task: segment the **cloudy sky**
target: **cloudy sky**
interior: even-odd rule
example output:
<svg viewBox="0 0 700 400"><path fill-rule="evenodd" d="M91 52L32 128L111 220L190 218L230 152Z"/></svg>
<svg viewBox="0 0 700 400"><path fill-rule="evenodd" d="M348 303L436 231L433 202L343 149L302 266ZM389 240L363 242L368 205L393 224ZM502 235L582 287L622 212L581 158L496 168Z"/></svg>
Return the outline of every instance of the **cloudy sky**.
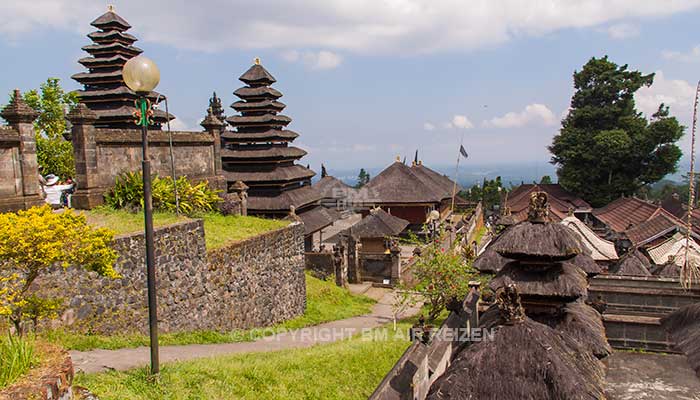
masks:
<svg viewBox="0 0 700 400"><path fill-rule="evenodd" d="M462 135L472 164L547 162L549 158L546 146L557 131L573 92L571 75L593 56L609 55L613 61L647 72L657 72L654 85L637 93L638 109L650 113L663 100L687 127L690 123L695 85L700 76L700 39L697 22L700 17L700 0L399 0L261 0L257 1L217 0L113 0L116 11L134 27L129 31L141 40L135 44L158 63L163 77L158 90L169 96L171 112L177 116L177 129L197 129L212 91L216 91L227 105L235 100L231 92L242 85L237 79L257 56L278 81L275 87L284 92L285 114L294 119L289 128L302 134L296 143L311 153L301 161L317 168L322 160L332 169L385 166L398 155L410 158L418 147L425 162L432 165L452 164ZM69 76L82 70L77 60L85 54L79 49L90 42L85 35L93 30L89 23L106 10L106 2L90 0L0 0L0 48L3 70L0 92L35 88L48 77L59 77L67 89L79 88ZM682 141L686 154L689 150L688 137Z"/></svg>

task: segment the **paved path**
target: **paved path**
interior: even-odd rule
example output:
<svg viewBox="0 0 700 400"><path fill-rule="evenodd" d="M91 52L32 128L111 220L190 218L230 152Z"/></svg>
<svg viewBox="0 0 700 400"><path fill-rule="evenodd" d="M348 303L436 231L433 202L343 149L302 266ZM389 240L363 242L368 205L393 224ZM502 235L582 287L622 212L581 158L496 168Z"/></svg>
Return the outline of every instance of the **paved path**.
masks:
<svg viewBox="0 0 700 400"><path fill-rule="evenodd" d="M160 363L231 354L254 352L265 352L297 348L304 348L319 344L329 343L349 338L368 329L377 327L392 321L392 306L394 293L385 289L382 293L373 288L366 294L372 297L381 297L378 303L374 305L371 314L336 321L266 337L252 342L245 342L222 344L188 345L178 346L160 346ZM70 351L75 370L90 373L102 372L109 370L126 370L142 366L148 365L150 361L148 347L113 350ZM417 315L420 309L416 307L408 310L399 317L404 318Z"/></svg>
<svg viewBox="0 0 700 400"><path fill-rule="evenodd" d="M669 354L637 353L616 351L604 361L608 368L606 378L608 384L607 393L612 400L700 400L700 381L688 364L685 356Z"/></svg>

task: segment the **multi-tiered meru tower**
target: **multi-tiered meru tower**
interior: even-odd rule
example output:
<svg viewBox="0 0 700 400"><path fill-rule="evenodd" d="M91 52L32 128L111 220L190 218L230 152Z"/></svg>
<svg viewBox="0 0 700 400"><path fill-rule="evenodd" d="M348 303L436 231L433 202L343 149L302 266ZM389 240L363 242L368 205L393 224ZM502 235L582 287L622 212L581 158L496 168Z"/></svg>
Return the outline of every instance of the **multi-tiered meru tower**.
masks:
<svg viewBox="0 0 700 400"><path fill-rule="evenodd" d="M71 77L83 85L85 89L77 91L80 101L97 114L98 119L95 125L102 128L138 128L134 121L133 112L135 111L134 102L138 96L125 85L122 75L123 65L130 59L144 52L133 45L137 38L126 32L131 27L128 22L114 12L111 5L107 12L96 19L90 24L99 30L86 35L95 43L81 48L91 55L77 61L89 70L88 72L78 73ZM154 122L151 129L160 129L162 124L168 120L165 112L155 109L154 114ZM158 93L152 91L147 97L153 103L159 102Z"/></svg>
<svg viewBox="0 0 700 400"><path fill-rule="evenodd" d="M309 169L294 162L306 155L305 151L290 144L300 135L286 128L292 119L280 113L286 106L278 100L283 94L270 86L277 81L256 59L255 64L239 78L246 85L233 93L241 99L230 106L239 114L230 116L226 120L235 130L223 133L222 163L227 182L231 185L237 181L242 181L249 187L248 196L248 209L250 213L278 217L286 215L292 210L305 222L307 234L332 223L333 217L328 211L318 206L321 197L320 193L311 186L311 178L316 174Z"/></svg>

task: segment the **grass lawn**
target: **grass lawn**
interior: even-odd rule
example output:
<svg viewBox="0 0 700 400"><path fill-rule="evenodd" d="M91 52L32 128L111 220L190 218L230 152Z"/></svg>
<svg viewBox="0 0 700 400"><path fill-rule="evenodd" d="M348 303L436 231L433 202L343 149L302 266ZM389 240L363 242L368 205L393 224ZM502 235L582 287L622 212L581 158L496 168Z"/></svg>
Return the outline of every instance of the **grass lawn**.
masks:
<svg viewBox="0 0 700 400"><path fill-rule="evenodd" d="M208 249L215 249L230 243L244 239L287 226L291 222L284 220L267 219L249 216L225 216L215 213L204 213L196 217L203 219L205 232L206 244ZM106 207L101 207L88 211L80 211L86 215L89 224L98 227L110 228L118 235L143 231L144 227L144 218L142 212L134 213L124 210L116 210ZM154 212L154 227L158 227L189 220L189 217L163 212Z"/></svg>
<svg viewBox="0 0 700 400"><path fill-rule="evenodd" d="M398 325L396 336L390 326L373 330L380 335L360 335L348 340L308 348L266 353L258 353L224 356L162 365L160 379L156 382L149 382L147 367L124 372L110 372L90 375L80 374L76 376L75 384L87 387L102 400L136 400L235 399L269 400L276 399L366 399L372 392L410 344L407 335L411 322L403 322ZM383 333L387 333L386 340L382 340Z"/></svg>
<svg viewBox="0 0 700 400"><path fill-rule="evenodd" d="M342 319L369 313L375 301L365 296L357 296L342 288L337 287L333 282L323 281L306 274L307 308L305 314L270 328L247 330L238 330L230 332L201 331L182 333L160 333L159 338L160 345L204 344L215 343L229 343L255 340L263 336L287 329L293 329L316 325L325 322ZM43 339L49 342L58 344L69 350L112 349L145 346L149 344L148 336L139 334L125 334L110 336L78 334L67 332L63 330L53 330L39 334Z"/></svg>

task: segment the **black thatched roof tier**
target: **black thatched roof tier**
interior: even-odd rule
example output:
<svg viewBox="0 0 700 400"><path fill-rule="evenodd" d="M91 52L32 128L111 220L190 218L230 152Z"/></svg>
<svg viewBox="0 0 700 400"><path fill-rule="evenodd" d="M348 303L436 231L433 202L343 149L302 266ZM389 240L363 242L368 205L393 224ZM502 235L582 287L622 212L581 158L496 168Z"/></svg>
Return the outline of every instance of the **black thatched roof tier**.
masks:
<svg viewBox="0 0 700 400"><path fill-rule="evenodd" d="M612 354L612 349L607 340L604 327L600 313L582 301L576 301L566 305L564 309L564 316L556 321L553 327L567 334L580 344L590 352L600 359Z"/></svg>
<svg viewBox="0 0 700 400"><path fill-rule="evenodd" d="M109 31L96 31L88 34L88 37L96 43L100 44L103 43L117 42L122 43L128 45L132 44L138 40L135 36L127 33L114 30Z"/></svg>
<svg viewBox="0 0 700 400"><path fill-rule="evenodd" d="M585 272L569 263L565 264L556 263L543 270L541 267L532 267L524 265L518 261L513 261L505 265L490 282L489 287L495 291L510 284L515 284L520 295L545 298L555 298L573 300L587 296L587 288L588 284Z"/></svg>
<svg viewBox="0 0 700 400"><path fill-rule="evenodd" d="M84 89L75 92L80 100L97 115L96 128L134 129L138 128L134 121L134 101L139 97L127 87L123 81L122 72L123 65L130 59L141 54L142 50L132 45L138 38L125 32L131 26L111 9L91 23L100 30L87 35L95 43L81 48L92 56L84 57L77 61L87 68L88 72L74 74L71 78L84 85ZM160 129L161 125L174 117L160 110L154 109L154 124L149 127L152 129ZM147 97L155 106L158 99L158 93L152 91Z"/></svg>
<svg viewBox="0 0 700 400"><path fill-rule="evenodd" d="M231 108L239 112L245 113L266 112L280 112L287 106L283 103L275 100L261 100L259 101L251 102L241 101L237 101L231 104Z"/></svg>
<svg viewBox="0 0 700 400"><path fill-rule="evenodd" d="M511 227L501 235L498 241L494 246L494 250L504 257L520 260L526 260L550 262L567 260L574 257L582 252L580 242L568 228L563 225L554 223L532 223L528 221L523 221Z"/></svg>
<svg viewBox="0 0 700 400"><path fill-rule="evenodd" d="M651 276L650 269L651 265L648 259L640 251L635 249L636 250L631 250L620 258L617 264L610 268L608 272L619 275L640 276Z"/></svg>
<svg viewBox="0 0 700 400"><path fill-rule="evenodd" d="M262 196L250 195L248 199L248 209L250 213L257 214L265 214L284 213L289 211L291 205L298 209L305 207L318 202L320 199L319 193L310 186L304 186L290 190L286 190L275 196L270 197Z"/></svg>
<svg viewBox="0 0 700 400"><path fill-rule="evenodd" d="M131 25L125 20L114 12L113 8L110 6L107 12L103 14L91 22L91 25L95 27L105 31L114 30L121 32L130 29Z"/></svg>
<svg viewBox="0 0 700 400"><path fill-rule="evenodd" d="M473 267L479 271L483 273L496 273L500 271L504 265L512 260L503 257L495 251L489 246L484 250L482 254L477 257L473 262Z"/></svg>
<svg viewBox="0 0 700 400"><path fill-rule="evenodd" d="M307 154L304 150L289 145L299 134L285 129L292 119L279 113L286 105L276 100L283 95L269 86L277 80L256 60L255 64L246 71L239 79L247 85L233 92L242 100L234 102L231 106L239 114L227 117L226 121L233 129L222 134L222 156L224 175L229 183L239 180L249 186L248 208L252 213L279 214L288 212L291 206L298 208L309 206L311 203L320 201L321 195L311 185L311 178L316 174L309 169L293 163ZM314 229L327 219L321 211L316 212L307 216L309 226Z"/></svg>
<svg viewBox="0 0 700 400"><path fill-rule="evenodd" d="M268 86L276 82L276 80L263 66L259 64L259 60L256 59L256 63L252 66L243 74L238 78L243 82L253 87L258 86Z"/></svg>
<svg viewBox="0 0 700 400"><path fill-rule="evenodd" d="M652 275L667 278L679 278L681 275L681 267L674 262L668 262L662 265L656 266L653 270Z"/></svg>
<svg viewBox="0 0 700 400"><path fill-rule="evenodd" d="M356 237L363 238L381 238L398 235L409 225L409 221L393 216L382 209L378 208L370 210L370 214L354 225L346 231Z"/></svg>
<svg viewBox="0 0 700 400"><path fill-rule="evenodd" d="M501 326L495 331L493 340L484 340L474 343L460 351L442 376L436 380L430 389L427 399L431 400L454 399L486 399L595 400L604 399L604 366L582 346L568 336L558 332L548 326L526 318L523 322Z"/></svg>
<svg viewBox="0 0 700 400"><path fill-rule="evenodd" d="M699 378L700 376L700 303L694 303L683 307L667 316L661 319L661 325L670 335L676 348L685 354L691 367L695 370Z"/></svg>
<svg viewBox="0 0 700 400"><path fill-rule="evenodd" d="M282 97L282 93L273 88L269 87L243 87L234 91L233 94L240 98L244 100L251 100L251 101L259 99L277 99Z"/></svg>
<svg viewBox="0 0 700 400"><path fill-rule="evenodd" d="M301 181L308 181L316 174L309 169L299 165L290 165L288 166L282 166L272 169L253 171L236 171L224 170L223 174L228 182L242 181L249 186L259 184L282 184L286 182ZM225 162L224 167L227 168L229 167Z"/></svg>
<svg viewBox="0 0 700 400"><path fill-rule="evenodd" d="M290 146L267 146L262 149L260 145L255 148L247 148L251 146L242 146L238 148L221 149L221 158L227 162L245 162L248 160L256 160L275 159L294 160L299 159L307 154L307 152L296 147Z"/></svg>

